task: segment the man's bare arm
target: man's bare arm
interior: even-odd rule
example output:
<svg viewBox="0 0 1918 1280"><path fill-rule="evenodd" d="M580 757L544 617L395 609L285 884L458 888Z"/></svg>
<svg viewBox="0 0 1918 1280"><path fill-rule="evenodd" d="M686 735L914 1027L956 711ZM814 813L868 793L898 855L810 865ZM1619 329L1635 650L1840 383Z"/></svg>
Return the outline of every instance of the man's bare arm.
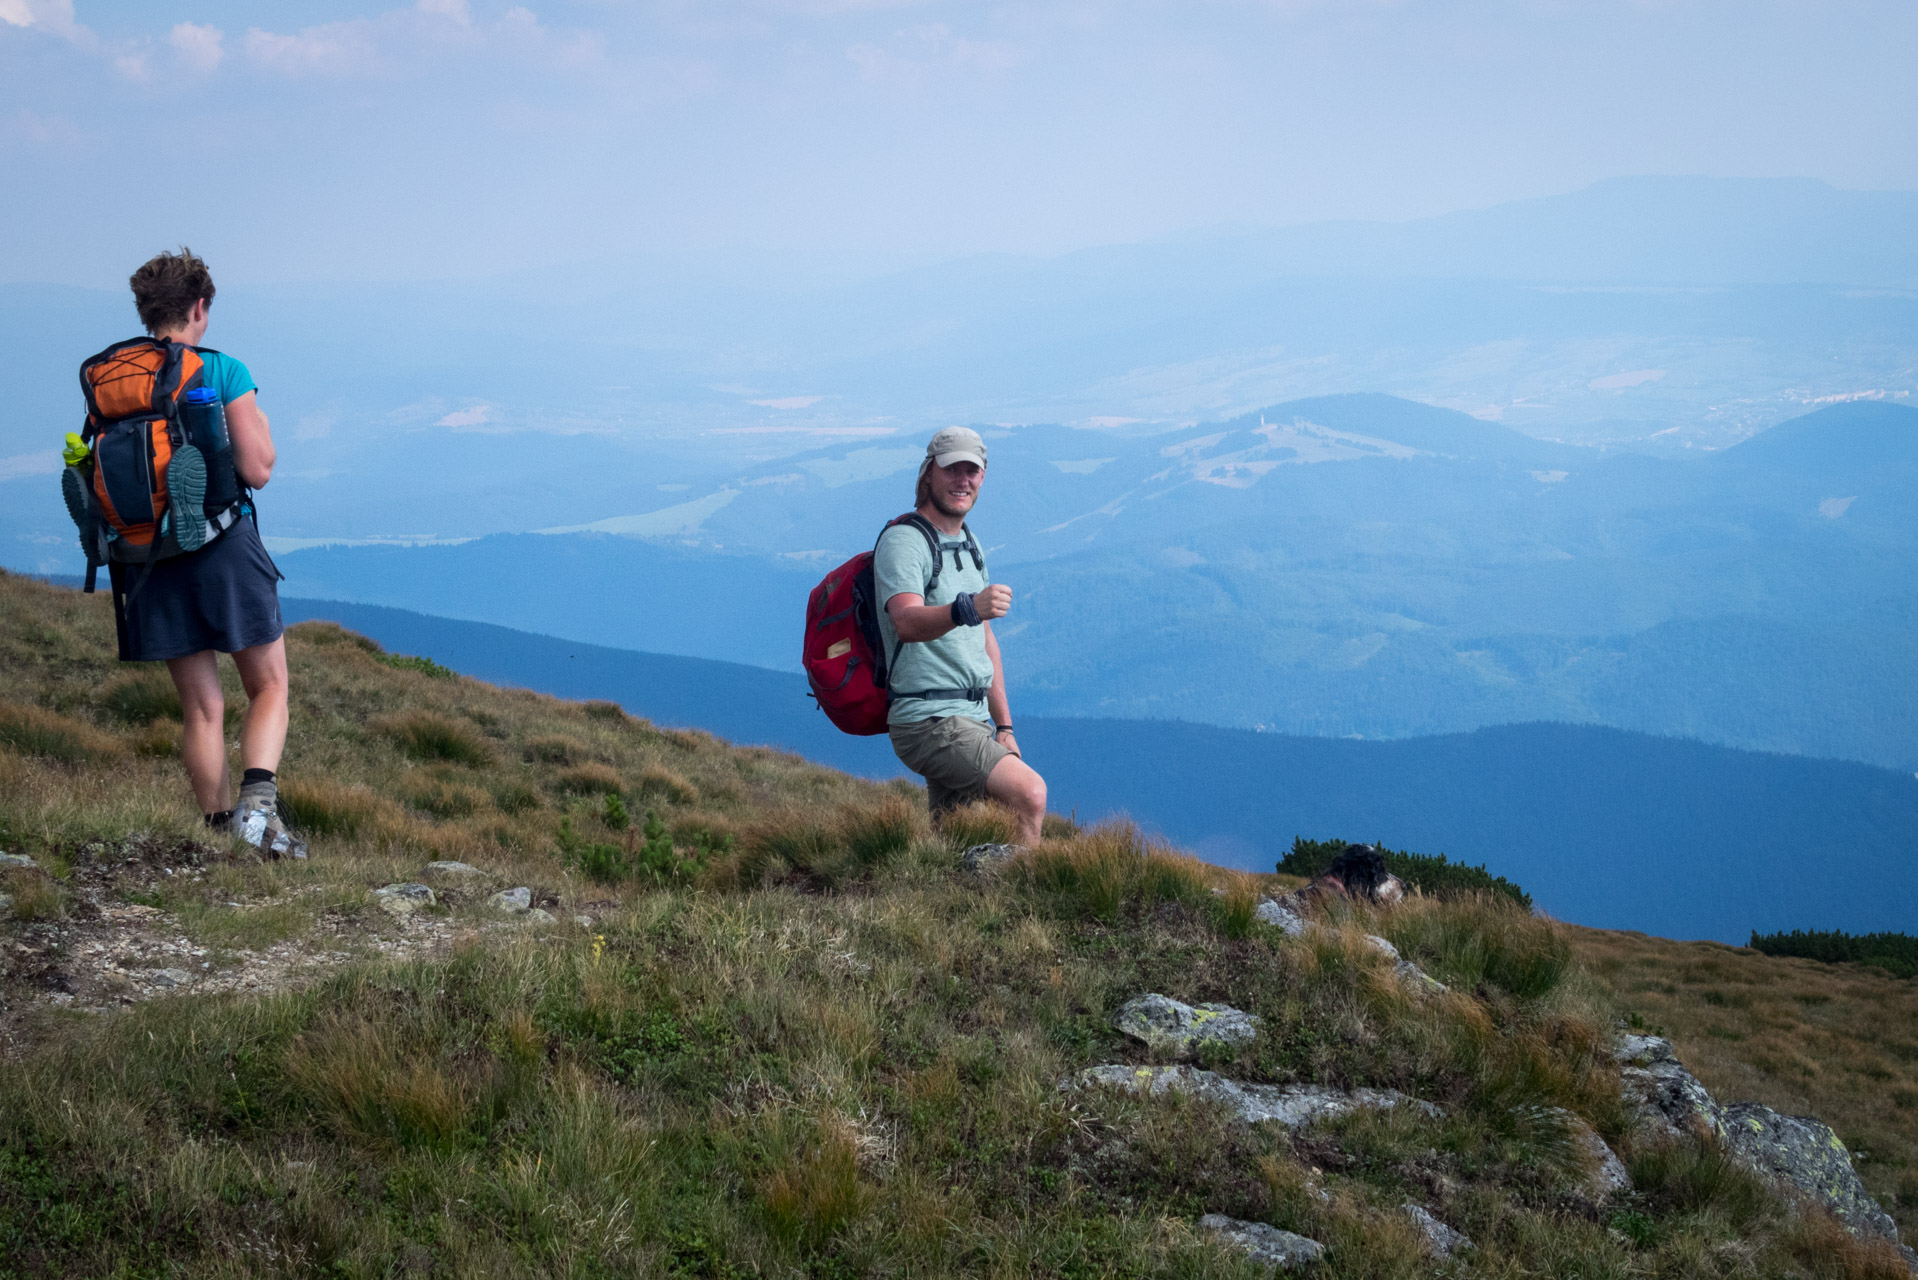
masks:
<svg viewBox="0 0 1918 1280"><path fill-rule="evenodd" d="M938 639L954 629L957 624L952 619L950 605L927 605L919 594L902 592L891 597L885 606L901 641L922 642ZM974 606L983 621L1009 614L1012 597L1011 589L1001 584L992 584L974 595Z"/></svg>

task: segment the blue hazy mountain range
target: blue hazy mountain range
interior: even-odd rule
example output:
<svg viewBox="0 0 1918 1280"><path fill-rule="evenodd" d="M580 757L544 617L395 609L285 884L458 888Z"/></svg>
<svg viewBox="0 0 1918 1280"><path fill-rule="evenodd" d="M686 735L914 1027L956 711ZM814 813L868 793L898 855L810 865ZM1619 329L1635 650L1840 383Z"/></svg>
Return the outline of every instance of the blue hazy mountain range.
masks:
<svg viewBox="0 0 1918 1280"><path fill-rule="evenodd" d="M1564 724L1526 724L1389 743L1289 737L1182 723L1021 716L1021 743L1048 778L1054 807L1088 821L1122 811L1218 863L1268 870L1296 836L1363 838L1482 863L1526 886L1545 910L1580 923L1742 943L1752 928L1910 929L1918 913L1918 865L1909 854L1918 832L1918 778L1868 766L1746 752L1669 738ZM425 654L478 678L579 698L608 698L664 724L701 727L737 742L771 744L871 777L901 773L884 739L839 734L813 706L798 675L713 661L619 650L380 607L288 598L288 619L327 618L371 635L393 651Z"/></svg>
<svg viewBox="0 0 1918 1280"><path fill-rule="evenodd" d="M988 429L993 463L975 526L1019 603L1003 625L1015 704L1037 714L1190 720L1325 736L1407 737L1539 719L1595 723L1755 748L1918 768L1918 410L1868 401L1824 408L1709 456L1669 459L1546 442L1459 413L1380 396L1345 396L1283 404L1233 421L1153 434L1047 428ZM584 523L568 534L494 536L451 547L320 547L281 556L291 593L408 607L606 644L795 669L804 594L825 568L870 543L881 521L908 505L917 448L906 442L828 448L771 462L663 510Z"/></svg>
<svg viewBox="0 0 1918 1280"><path fill-rule="evenodd" d="M1618 179L1569 195L1403 223L1224 231L1041 258L977 257L864 277L848 267L808 272L740 261L634 261L443 284L223 285L209 341L250 363L282 446L274 529L281 538L422 540L525 531L638 512L729 483L746 467L837 440L878 442L954 421L1179 426L1309 396L1369 390L1462 409L1540 437L1666 453L1722 447L1835 398L1918 393L1918 194L1838 191L1816 181ZM0 564L46 572L73 571L58 503L43 503L61 433L78 424L77 362L134 327L124 290L0 286L0 333L9 352L13 409L0 420Z"/></svg>

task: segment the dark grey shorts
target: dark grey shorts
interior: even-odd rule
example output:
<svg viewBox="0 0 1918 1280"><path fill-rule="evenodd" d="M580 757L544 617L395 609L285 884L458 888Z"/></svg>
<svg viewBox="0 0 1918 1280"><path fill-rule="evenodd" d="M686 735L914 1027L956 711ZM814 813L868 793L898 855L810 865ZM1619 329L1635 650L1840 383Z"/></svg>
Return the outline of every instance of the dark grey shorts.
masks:
<svg viewBox="0 0 1918 1280"><path fill-rule="evenodd" d="M926 779L929 809L934 814L986 797L986 783L995 766L1012 752L995 741L993 725L963 716L952 716L890 726L889 734L896 754L905 765Z"/></svg>
<svg viewBox="0 0 1918 1280"><path fill-rule="evenodd" d="M252 519L243 518L200 551L158 562L135 597L126 601L118 617L119 658L123 661L154 661L182 657L208 650L230 653L272 642L283 632L277 589L280 573L263 546ZM113 563L110 568L116 594L122 598L139 580L143 566Z"/></svg>

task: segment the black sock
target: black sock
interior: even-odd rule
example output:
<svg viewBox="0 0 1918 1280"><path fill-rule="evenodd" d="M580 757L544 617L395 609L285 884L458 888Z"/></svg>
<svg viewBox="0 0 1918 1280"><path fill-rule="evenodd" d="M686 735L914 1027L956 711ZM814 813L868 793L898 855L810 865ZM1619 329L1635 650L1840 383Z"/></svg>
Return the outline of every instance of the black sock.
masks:
<svg viewBox="0 0 1918 1280"><path fill-rule="evenodd" d="M215 831L227 830L231 826L232 809L206 813L202 816L206 826Z"/></svg>
<svg viewBox="0 0 1918 1280"><path fill-rule="evenodd" d="M242 786L250 785L258 782L275 783L276 771L260 768L249 768L244 771L241 782Z"/></svg>

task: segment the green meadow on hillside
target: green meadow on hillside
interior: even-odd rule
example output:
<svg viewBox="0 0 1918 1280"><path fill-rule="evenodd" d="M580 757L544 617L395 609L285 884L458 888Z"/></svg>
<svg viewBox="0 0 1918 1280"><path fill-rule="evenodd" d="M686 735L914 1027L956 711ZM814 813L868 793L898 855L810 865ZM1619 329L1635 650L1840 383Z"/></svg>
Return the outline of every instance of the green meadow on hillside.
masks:
<svg viewBox="0 0 1918 1280"><path fill-rule="evenodd" d="M1892 1277L1905 1269L1888 1247L1860 1244L1820 1213L1797 1214L1709 1146L1631 1150L1610 1039L1628 1008L1581 958L1581 933L1531 914L1503 893L1431 895L1294 940L1256 920L1258 895L1297 882L1215 869L1117 823L1082 830L1053 818L1042 846L989 877L961 870L960 850L1006 832L1000 815L979 807L932 832L918 788L856 780L787 755L461 677L317 622L290 631L294 729L282 774L289 811L313 841L310 861L264 863L203 837L173 754L177 726L163 673L113 663L109 602L0 574L0 847L38 864L0 870L13 907L0 957L0 1272L29 1276L1251 1276L1264 1273L1197 1228L1205 1213L1266 1222L1324 1242L1326 1276ZM1205 1102L1059 1088L1085 1066L1154 1060L1111 1028L1113 1010L1141 992L1230 1004L1262 1018L1257 1038L1200 1062L1237 1081L1393 1088L1443 1108L1362 1113L1297 1131L1237 1126ZM1595 1203L1565 1109L1620 1147L1635 1185L1621 1200ZM486 875L405 916L377 905L374 890L420 879L435 860L466 862ZM1476 1242L1453 1262L1429 1259L1402 1205L1416 1202ZM1380 932L1451 990L1429 994L1400 981L1362 934ZM495 910L490 892L523 885L545 918Z"/></svg>

